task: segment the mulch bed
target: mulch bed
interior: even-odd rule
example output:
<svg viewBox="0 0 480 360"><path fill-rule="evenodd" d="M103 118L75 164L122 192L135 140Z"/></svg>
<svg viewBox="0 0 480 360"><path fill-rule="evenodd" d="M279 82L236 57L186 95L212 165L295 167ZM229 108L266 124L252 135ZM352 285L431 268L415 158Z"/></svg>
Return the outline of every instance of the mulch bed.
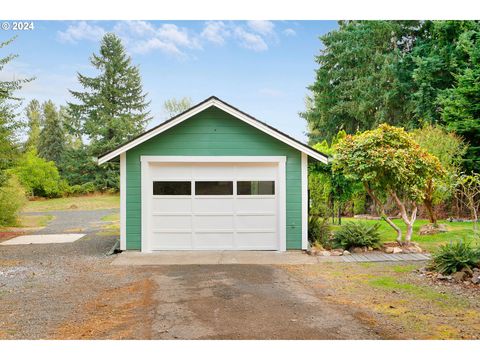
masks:
<svg viewBox="0 0 480 360"><path fill-rule="evenodd" d="M2 242L18 236L23 235L26 233L24 232L15 232L17 231L9 232L4 232L0 231L0 242Z"/></svg>

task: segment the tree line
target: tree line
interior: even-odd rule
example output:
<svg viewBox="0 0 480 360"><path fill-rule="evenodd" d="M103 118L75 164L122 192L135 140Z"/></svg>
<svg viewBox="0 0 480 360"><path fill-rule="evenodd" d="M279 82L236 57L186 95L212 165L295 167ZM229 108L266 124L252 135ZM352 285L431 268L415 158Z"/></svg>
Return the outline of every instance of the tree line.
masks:
<svg viewBox="0 0 480 360"><path fill-rule="evenodd" d="M462 168L468 172L480 172L480 21L340 21L338 29L320 37L323 48L315 59L318 66L313 84L309 86L311 94L306 101L306 110L300 114L308 123L309 141L312 145L324 140L331 141L341 129L349 134L373 129L382 123L403 127L409 130L420 128L425 124L437 125L460 136L469 146L462 159Z"/></svg>
<svg viewBox="0 0 480 360"><path fill-rule="evenodd" d="M78 82L82 90L69 90L74 101L58 105L49 100L41 103L33 98L22 111L21 107L22 101L18 94L24 84L34 80L34 78L0 82L0 209L0 225L14 224L16 220L16 213L25 201L25 194L32 196L56 197L74 194L83 194L98 191L117 191L119 187L119 163L114 161L101 165L97 165L96 158L143 132L152 117L149 110L150 104L144 91L138 66L133 65L119 37L109 32L101 39L99 53L91 55L90 62L98 75L92 77L77 73ZM171 116L183 111L191 106L191 101L188 97L180 100L171 99L164 104L166 113ZM0 58L0 73L8 63L19 57L15 53ZM0 44L0 49L7 47L15 38ZM26 134L25 140L20 138L20 133Z"/></svg>

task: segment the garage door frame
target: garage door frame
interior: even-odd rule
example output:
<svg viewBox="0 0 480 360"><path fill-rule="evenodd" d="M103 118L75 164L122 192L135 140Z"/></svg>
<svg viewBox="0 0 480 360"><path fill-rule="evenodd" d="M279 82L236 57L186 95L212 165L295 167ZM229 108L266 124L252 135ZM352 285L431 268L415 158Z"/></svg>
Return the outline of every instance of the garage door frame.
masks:
<svg viewBox="0 0 480 360"><path fill-rule="evenodd" d="M151 186L150 165L153 163L247 163L276 163L278 170L278 226L277 233L279 237L279 251L286 251L286 156L141 156L141 210L141 251L145 253L152 252L150 235L152 230L150 222L151 194L150 190Z"/></svg>

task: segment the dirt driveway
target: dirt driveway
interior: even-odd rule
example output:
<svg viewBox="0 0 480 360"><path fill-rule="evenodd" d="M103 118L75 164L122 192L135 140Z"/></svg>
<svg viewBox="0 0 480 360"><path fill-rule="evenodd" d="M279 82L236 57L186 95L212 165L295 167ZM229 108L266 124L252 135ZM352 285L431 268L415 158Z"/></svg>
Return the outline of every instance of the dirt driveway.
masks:
<svg viewBox="0 0 480 360"><path fill-rule="evenodd" d="M416 278L414 267L421 267L421 263L402 266L391 264L324 264L280 266L256 265L114 266L110 264L115 257L105 255L118 237L109 235L96 224L96 231L86 231L87 236L70 244L0 246L0 339L351 339L426 338L433 336L440 338L473 338L479 333L480 316L478 296L457 298L451 289L434 289L423 283L395 288L398 277L388 280L398 272L406 282L408 277ZM423 327L435 326L437 332L411 331L420 321ZM436 323L437 319L451 327ZM421 311L433 313L427 317ZM458 324L457 328L452 330L453 323ZM411 325L403 319L411 319Z"/></svg>

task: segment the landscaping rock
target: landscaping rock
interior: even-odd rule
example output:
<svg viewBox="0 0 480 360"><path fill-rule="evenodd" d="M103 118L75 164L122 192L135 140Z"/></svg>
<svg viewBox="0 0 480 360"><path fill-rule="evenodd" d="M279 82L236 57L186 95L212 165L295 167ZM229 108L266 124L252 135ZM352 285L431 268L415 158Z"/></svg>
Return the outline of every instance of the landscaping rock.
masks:
<svg viewBox="0 0 480 360"><path fill-rule="evenodd" d="M352 253L362 253L367 251L367 248L365 247L353 247L351 250Z"/></svg>
<svg viewBox="0 0 480 360"><path fill-rule="evenodd" d="M473 277L473 273L474 274L472 270L469 268L465 268L461 270L466 273L468 276L469 277Z"/></svg>
<svg viewBox="0 0 480 360"><path fill-rule="evenodd" d="M394 247L385 247L384 250L385 253L393 253Z"/></svg>
<svg viewBox="0 0 480 360"><path fill-rule="evenodd" d="M455 281L460 282L464 281L468 276L464 271L458 271L452 275L452 277Z"/></svg>
<svg viewBox="0 0 480 360"><path fill-rule="evenodd" d="M444 275L439 273L439 274L436 275L436 279L439 280L445 280L447 281L452 279L452 276L448 275Z"/></svg>
<svg viewBox="0 0 480 360"><path fill-rule="evenodd" d="M394 247L393 250L393 254L400 253L404 252L403 251L402 248L398 247Z"/></svg>
<svg viewBox="0 0 480 360"><path fill-rule="evenodd" d="M448 232L448 230L444 224L438 224L437 227L436 227L431 224L428 224L424 225L420 228L419 233L421 235L431 235L439 233Z"/></svg>
<svg viewBox="0 0 480 360"><path fill-rule="evenodd" d="M331 252L326 250L324 250L319 252L318 251L318 255L323 256L331 256Z"/></svg>
<svg viewBox="0 0 480 360"><path fill-rule="evenodd" d="M333 250L329 253L333 256L342 256L344 251L343 250L335 249Z"/></svg>
<svg viewBox="0 0 480 360"><path fill-rule="evenodd" d="M348 250L344 250L343 253L343 255L350 255L351 254Z"/></svg>

